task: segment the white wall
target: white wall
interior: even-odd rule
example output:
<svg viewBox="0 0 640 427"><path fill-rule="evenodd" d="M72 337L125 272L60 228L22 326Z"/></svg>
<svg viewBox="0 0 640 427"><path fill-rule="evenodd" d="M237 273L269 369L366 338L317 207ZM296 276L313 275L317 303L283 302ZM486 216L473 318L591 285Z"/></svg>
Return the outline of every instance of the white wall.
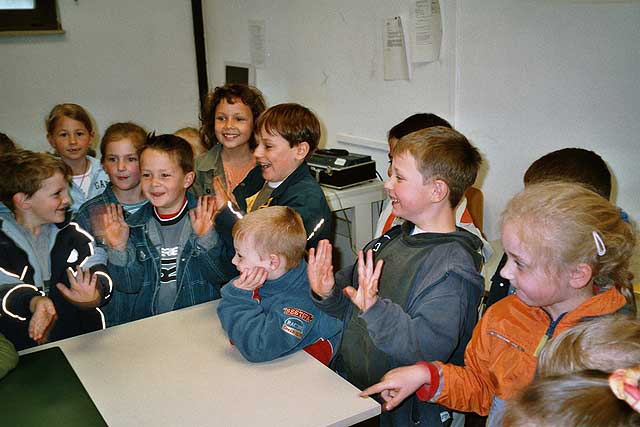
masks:
<svg viewBox="0 0 640 427"><path fill-rule="evenodd" d="M0 36L0 131L6 133L26 149L43 150L48 148L45 137L44 120L50 109L57 103L72 102L80 104L92 114L101 133L111 122L133 120L150 129L156 129L160 132L171 132L188 124L197 124L198 106L197 79L190 0L105 0L58 0L64 35L17 37Z"/></svg>
<svg viewBox="0 0 640 427"><path fill-rule="evenodd" d="M384 82L382 59L382 19L399 14L408 14L409 0L337 0L311 1L208 0L204 3L211 85L224 83L223 61L249 62L248 19L266 19L267 67L257 70L257 86L265 92L269 105L289 100L303 103L317 112L326 128L326 146L340 146L335 137L339 132L383 142L388 128L414 112L433 112L451 120L479 147L487 161L478 183L485 193L485 230L490 240L499 238L498 218L507 200L520 189L524 170L535 159L551 150L575 145L597 151L609 163L618 185L617 202L636 219L640 218L640 145L637 138L640 133L640 3L583 4L574 1L442 0L445 38L440 62L415 67L413 81ZM386 154L373 147L346 147L353 151L373 154L381 174L386 168Z"/></svg>
<svg viewBox="0 0 640 427"><path fill-rule="evenodd" d="M488 172L482 186L485 193L486 231L491 238L498 237L497 219L507 200L522 187L522 175L531 162L545 153L564 147L581 147L595 151L607 161L617 183L617 204L625 209L636 221L640 220L640 86L640 2L601 4L553 1L459 0L458 19L459 36L457 40L458 88L455 104L455 120L457 127L479 146L488 162Z"/></svg>

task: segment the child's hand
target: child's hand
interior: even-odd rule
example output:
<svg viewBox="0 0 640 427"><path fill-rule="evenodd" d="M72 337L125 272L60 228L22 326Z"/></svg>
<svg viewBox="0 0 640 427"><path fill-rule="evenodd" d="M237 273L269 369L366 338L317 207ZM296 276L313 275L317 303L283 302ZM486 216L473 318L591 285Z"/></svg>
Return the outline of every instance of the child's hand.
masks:
<svg viewBox="0 0 640 427"><path fill-rule="evenodd" d="M71 302L82 307L95 307L99 302L101 297L100 292L97 286L97 274L92 274L90 270L83 270L79 265L75 272L70 268L67 269L67 274L71 288L67 288L63 283L57 283L56 286L63 296Z"/></svg>
<svg viewBox="0 0 640 427"><path fill-rule="evenodd" d="M123 210L121 205L110 204L106 206L106 210L102 215L102 230L104 241L110 248L120 251L126 250L127 243L129 235L129 227L124 218Z"/></svg>
<svg viewBox="0 0 640 427"><path fill-rule="evenodd" d="M362 251L358 251L358 281L359 287L356 289L350 286L345 288L344 292L361 311L365 312L377 302L378 298L378 283L381 272L383 261L379 260L374 267L372 251L368 249L365 262Z"/></svg>
<svg viewBox="0 0 640 427"><path fill-rule="evenodd" d="M215 205L216 211L219 211L225 207L230 200L233 205L237 206L237 203L235 197L232 192L227 192L219 176L215 176L212 183L214 190Z"/></svg>
<svg viewBox="0 0 640 427"><path fill-rule="evenodd" d="M624 369L617 369L609 378L609 384L613 392L618 398L627 402L636 412L640 412L640 365L634 368Z"/></svg>
<svg viewBox="0 0 640 427"><path fill-rule="evenodd" d="M46 342L46 336L56 317L56 312L55 307L50 298L43 296L36 296L31 299L30 304L30 309L32 313L28 329L29 337L39 344Z"/></svg>
<svg viewBox="0 0 640 427"><path fill-rule="evenodd" d="M202 196L198 198L197 206L189 212L192 227L194 232L198 237L202 237L211 231L214 225L214 218L216 211L214 201L210 196Z"/></svg>
<svg viewBox="0 0 640 427"><path fill-rule="evenodd" d="M332 247L328 240L320 240L316 249L311 248L309 252L307 274L312 291L322 298L326 298L330 296L333 290L335 284L335 280L333 275L332 256Z"/></svg>
<svg viewBox="0 0 640 427"><path fill-rule="evenodd" d="M254 268L243 270L239 278L232 282L232 283L236 288L245 290L252 291L261 287L267 279L268 273L263 267L252 267Z"/></svg>
<svg viewBox="0 0 640 427"><path fill-rule="evenodd" d="M361 398L378 393L385 402L383 406L384 410L389 411L396 407L405 399L417 391L422 385L430 383L431 379L429 369L423 365L413 365L393 369L386 373L378 383L367 388L360 393Z"/></svg>

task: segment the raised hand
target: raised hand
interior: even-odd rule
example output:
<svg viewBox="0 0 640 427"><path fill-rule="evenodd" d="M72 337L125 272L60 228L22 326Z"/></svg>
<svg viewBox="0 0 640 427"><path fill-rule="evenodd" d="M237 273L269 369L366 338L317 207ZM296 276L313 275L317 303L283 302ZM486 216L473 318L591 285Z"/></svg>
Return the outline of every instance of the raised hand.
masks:
<svg viewBox="0 0 640 427"><path fill-rule="evenodd" d="M617 398L623 400L629 404L636 412L640 412L640 365L633 368L615 370L609 377L609 384L613 392Z"/></svg>
<svg viewBox="0 0 640 427"><path fill-rule="evenodd" d="M307 274L312 291L322 298L326 298L330 296L333 290L335 283L333 272L332 257L332 247L327 239L319 241L317 248L311 248L309 252Z"/></svg>
<svg viewBox="0 0 640 427"><path fill-rule="evenodd" d="M106 207L106 211L101 215L102 219L102 227L101 227L105 244L112 248L123 252L126 248L129 235L129 225L125 222L122 205L108 204Z"/></svg>
<svg viewBox="0 0 640 427"><path fill-rule="evenodd" d="M374 266L372 250L368 250L365 261L362 251L358 251L358 262L357 266L358 272L358 290L350 286L344 289L345 293L358 308L364 313L377 302L378 296L378 285L383 263L381 259Z"/></svg>
<svg viewBox="0 0 640 427"><path fill-rule="evenodd" d="M416 392L422 385L430 383L431 379L429 369L423 365L413 365L404 367L396 368L387 372L379 382L367 388L360 393L360 396L365 397L373 394L380 393L381 398L385 401L383 408L387 411L391 410L397 406L405 399Z"/></svg>
<svg viewBox="0 0 640 427"><path fill-rule="evenodd" d="M190 210L189 215L190 215L191 223L194 233L199 237L204 236L212 230L214 225L214 217L216 213L215 204L211 196L200 196L198 199L196 208Z"/></svg>
<svg viewBox="0 0 640 427"><path fill-rule="evenodd" d="M71 288L66 287L63 283L57 283L56 286L63 296L71 302L84 307L95 307L99 302L101 297L100 292L97 286L97 274L92 274L90 270L84 270L78 265L75 272L70 268L67 269L67 274Z"/></svg>
<svg viewBox="0 0 640 427"><path fill-rule="evenodd" d="M30 304L30 309L32 313L28 328L29 337L39 344L46 342L46 336L56 318L56 312L55 307L50 298L43 296L36 296L31 299Z"/></svg>
<svg viewBox="0 0 640 427"><path fill-rule="evenodd" d="M238 278L232 282L233 286L239 289L247 290L252 291L259 288L263 285L267 278L268 274L267 270L262 267L253 267L253 268L244 270Z"/></svg>
<svg viewBox="0 0 640 427"><path fill-rule="evenodd" d="M214 192L215 204L216 211L223 209L227 204L230 200L236 207L237 205L236 200L232 192L228 192L225 188L219 176L215 176L212 183L214 188Z"/></svg>

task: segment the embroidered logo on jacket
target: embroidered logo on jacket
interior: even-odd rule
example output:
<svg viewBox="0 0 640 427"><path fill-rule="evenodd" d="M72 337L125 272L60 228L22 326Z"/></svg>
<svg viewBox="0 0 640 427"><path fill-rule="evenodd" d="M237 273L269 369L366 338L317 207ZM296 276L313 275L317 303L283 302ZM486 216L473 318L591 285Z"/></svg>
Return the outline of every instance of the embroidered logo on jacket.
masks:
<svg viewBox="0 0 640 427"><path fill-rule="evenodd" d="M293 317L288 317L283 323L281 329L285 332L296 337L296 338L301 339L303 335L304 331L305 325L300 319Z"/></svg>
<svg viewBox="0 0 640 427"><path fill-rule="evenodd" d="M313 320L314 316L311 314L302 310L295 308L284 307L283 310L283 314L287 316L292 316L297 317L301 319L306 322L310 322Z"/></svg>

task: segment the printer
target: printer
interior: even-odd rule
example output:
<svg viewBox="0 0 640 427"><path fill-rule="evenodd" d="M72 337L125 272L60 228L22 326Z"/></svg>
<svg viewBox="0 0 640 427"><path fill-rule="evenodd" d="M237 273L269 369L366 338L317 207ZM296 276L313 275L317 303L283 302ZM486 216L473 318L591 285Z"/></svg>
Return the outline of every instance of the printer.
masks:
<svg viewBox="0 0 640 427"><path fill-rule="evenodd" d="M322 185L330 188L339 189L343 189L363 183L376 178L376 169L375 162L370 156L352 153L342 149L318 149L307 162L317 181Z"/></svg>

